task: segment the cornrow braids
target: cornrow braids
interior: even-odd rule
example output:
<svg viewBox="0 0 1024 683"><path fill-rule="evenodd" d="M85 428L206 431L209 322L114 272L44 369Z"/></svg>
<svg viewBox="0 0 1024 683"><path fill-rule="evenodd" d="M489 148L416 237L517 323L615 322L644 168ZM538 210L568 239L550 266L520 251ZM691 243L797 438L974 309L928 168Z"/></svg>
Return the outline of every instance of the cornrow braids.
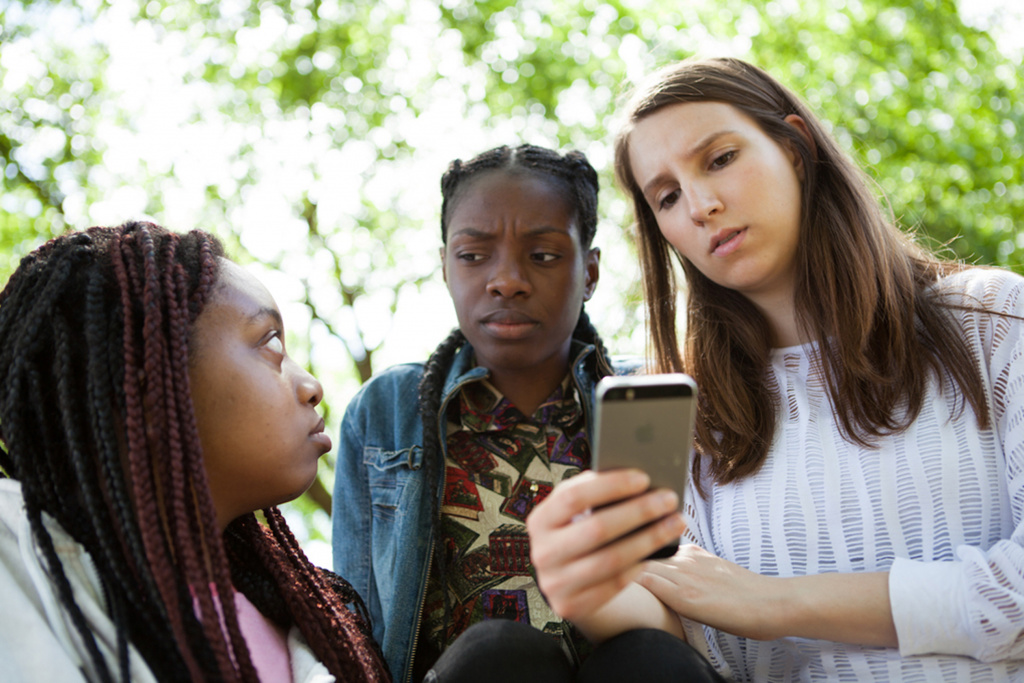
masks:
<svg viewBox="0 0 1024 683"><path fill-rule="evenodd" d="M446 244L448 223L452 210L472 181L488 171L501 170L509 173L528 172L558 181L565 193L567 202L575 209L581 245L585 249L589 249L596 233L599 183L597 173L582 152L572 151L562 154L554 150L527 144L514 147L502 146L487 151L465 162L457 159L451 162L441 180L442 197L441 224L442 241Z"/></svg>
<svg viewBox="0 0 1024 683"><path fill-rule="evenodd" d="M596 233L599 183L597 173L582 152L572 151L563 154L546 148L526 144L515 147L502 146L486 151L467 161L453 160L441 179L442 202L441 215L442 242L447 244L448 222L455 207L473 181L489 172L530 173L552 180L562 191L568 204L574 208L582 249L589 249ZM418 388L419 411L423 428L422 460L425 480L430 487L445 466L441 455L442 419L439 415L444 385L456 354L467 339L460 329L455 329L435 350L427 360ZM605 345L582 308L572 337L596 348L585 361L588 372L596 378L613 374ZM438 531L440 520L440 498L442 491L431 498L431 517L434 533ZM435 558L439 572L445 575L447 560L444 552L435 552ZM451 620L451 608L446 597L443 604L446 627Z"/></svg>
<svg viewBox="0 0 1024 683"><path fill-rule="evenodd" d="M305 558L277 510L265 510L266 528L251 513L236 521L230 533L220 534L205 472L188 379L191 328L216 287L222 248L212 236L197 230L180 236L153 224L131 222L116 228L94 228L56 238L25 257L0 295L0 469L20 483L29 525L58 597L87 651L87 676L98 681L129 681L129 644L137 649L158 680L259 681L235 613L234 582L267 616L283 626L298 625L315 654L339 680L386 681L386 669L360 617L344 605L359 602L350 586L338 577L327 578ZM106 660L75 598L42 513L46 513L87 550L94 561L117 637L115 658ZM276 594L276 605L259 596Z"/></svg>

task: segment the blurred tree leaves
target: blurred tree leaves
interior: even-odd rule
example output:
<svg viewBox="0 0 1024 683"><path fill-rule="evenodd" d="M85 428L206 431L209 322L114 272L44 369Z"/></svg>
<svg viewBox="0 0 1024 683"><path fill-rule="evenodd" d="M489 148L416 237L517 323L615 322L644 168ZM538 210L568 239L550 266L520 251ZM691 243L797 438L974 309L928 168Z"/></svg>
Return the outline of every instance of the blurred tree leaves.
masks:
<svg viewBox="0 0 1024 683"><path fill-rule="evenodd" d="M656 66L696 54L729 54L757 62L805 97L869 174L901 223L963 259L1024 269L1024 135L1020 58L1000 54L989 34L963 25L953 0L824 0L816 5L787 0L565 2L556 0L0 0L0 277L6 277L26 251L63 229L148 216L177 230L201 226L221 236L236 259L264 261L286 275L274 293L285 292L296 307L286 310L292 348L339 398L325 406L334 433L346 397L369 376L395 334L394 322L438 285L438 183L447 161L497 144L523 142L584 149L603 175L601 242L606 283L594 317L613 349L642 345L642 311L627 237L628 207L611 182L609 144L617 102L628 84ZM441 339L441 330L401 334L423 357ZM426 315L453 320L449 310Z"/></svg>

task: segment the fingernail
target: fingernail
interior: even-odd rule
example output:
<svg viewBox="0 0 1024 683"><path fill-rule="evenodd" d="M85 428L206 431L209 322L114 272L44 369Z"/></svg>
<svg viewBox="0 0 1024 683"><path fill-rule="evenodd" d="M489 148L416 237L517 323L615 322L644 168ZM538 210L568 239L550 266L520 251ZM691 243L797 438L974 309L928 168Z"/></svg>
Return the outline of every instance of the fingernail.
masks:
<svg viewBox="0 0 1024 683"><path fill-rule="evenodd" d="M645 472L638 470L634 470L630 472L629 483L631 487L640 488L649 486L649 477Z"/></svg>
<svg viewBox="0 0 1024 683"><path fill-rule="evenodd" d="M667 508L671 507L674 508L678 503L678 495L673 491L669 490L665 490L658 493L658 505Z"/></svg>

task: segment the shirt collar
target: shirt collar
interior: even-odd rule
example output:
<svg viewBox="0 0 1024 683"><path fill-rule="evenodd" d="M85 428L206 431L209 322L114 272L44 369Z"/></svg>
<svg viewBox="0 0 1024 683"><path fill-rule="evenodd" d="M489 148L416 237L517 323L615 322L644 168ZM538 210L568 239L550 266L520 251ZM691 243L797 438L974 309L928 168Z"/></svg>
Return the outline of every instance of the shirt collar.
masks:
<svg viewBox="0 0 1024 683"><path fill-rule="evenodd" d="M568 373L547 399L542 402L533 415L528 418L485 378L462 387L459 399L460 419L463 429L476 432L501 430L521 423L550 424L564 429L582 417L582 407L577 397L577 391Z"/></svg>

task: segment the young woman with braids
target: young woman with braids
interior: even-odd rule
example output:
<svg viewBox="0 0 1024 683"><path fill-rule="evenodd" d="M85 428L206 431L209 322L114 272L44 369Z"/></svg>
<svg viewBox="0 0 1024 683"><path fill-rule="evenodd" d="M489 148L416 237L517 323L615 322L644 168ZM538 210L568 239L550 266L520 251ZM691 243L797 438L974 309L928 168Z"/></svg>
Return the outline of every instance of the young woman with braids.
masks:
<svg viewBox="0 0 1024 683"><path fill-rule="evenodd" d="M372 378L352 401L343 420L334 501L334 566L365 597L378 639L397 681L575 681L575 666L591 647L583 636L549 609L532 576L524 519L552 486L588 467L592 393L597 379L612 372L604 347L582 309L597 284L599 252L591 246L597 223L598 176L584 156L526 145L493 149L465 162L454 160L442 178L441 237L444 274L460 325L425 362L394 367ZM674 652L684 667L695 654L679 640L653 630L627 635L594 651L580 672L580 680L626 680L645 673L639 659L662 663Z"/></svg>
<svg viewBox="0 0 1024 683"><path fill-rule="evenodd" d="M116 228L94 228L58 237L26 256L0 295L0 492L0 678L9 683L44 681L274 681L390 681L362 616L360 600L345 580L310 565L275 505L298 496L313 481L319 457L332 447L315 408L323 396L320 384L286 355L281 315L266 288L224 257L218 241L199 230L179 235L147 223L129 223Z"/></svg>
<svg viewBox="0 0 1024 683"><path fill-rule="evenodd" d="M659 515L630 501L610 506L574 523L579 512L626 498L640 487L628 472L581 476L554 491L533 513L530 531L538 580L557 612L590 628L615 630L617 619L664 621L666 611L682 618L674 624L722 673L738 681L1019 681L1024 679L1024 279L1010 272L946 262L919 247L884 215L860 172L805 105L764 71L738 60L685 61L658 73L633 99L616 146L616 171L635 207L652 341L659 371L690 371L701 386L693 485L683 508L690 543L667 561L639 562L663 541L659 526L614 540ZM674 260L681 265L688 285L687 322L682 354L676 342Z"/></svg>

